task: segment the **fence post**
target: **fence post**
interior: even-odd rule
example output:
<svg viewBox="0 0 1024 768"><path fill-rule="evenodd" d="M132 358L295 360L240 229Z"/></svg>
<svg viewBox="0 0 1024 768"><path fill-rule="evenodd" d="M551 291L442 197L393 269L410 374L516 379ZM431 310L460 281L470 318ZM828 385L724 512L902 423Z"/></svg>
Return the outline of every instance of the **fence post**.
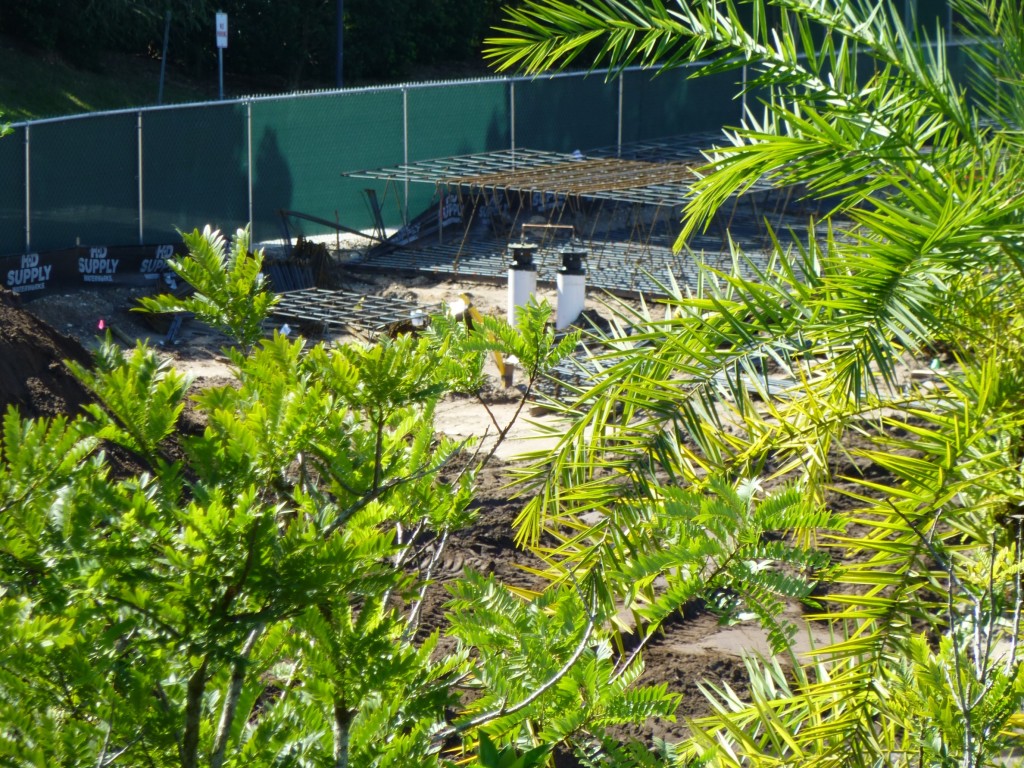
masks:
<svg viewBox="0 0 1024 768"><path fill-rule="evenodd" d="M248 221L250 233L250 242L254 243L258 242L256 238L254 216L254 199L253 166L252 125L252 100L246 102L247 114L247 173L248 195Z"/></svg>
<svg viewBox="0 0 1024 768"><path fill-rule="evenodd" d="M25 247L24 251L26 254L31 252L31 208L30 185L30 158L31 154L30 147L30 124L26 122L25 129Z"/></svg>
<svg viewBox="0 0 1024 768"><path fill-rule="evenodd" d="M138 209L139 231L139 245L144 245L144 199L143 162L144 158L143 149L143 115L140 110L137 114L137 155L138 171L137 175L138 181Z"/></svg>
<svg viewBox="0 0 1024 768"><path fill-rule="evenodd" d="M515 171L516 131L515 93L515 81L510 79L510 147L512 159L512 167Z"/></svg>
<svg viewBox="0 0 1024 768"><path fill-rule="evenodd" d="M623 117L624 95L624 73L620 72L618 79L617 132L617 157L621 158L623 139Z"/></svg>
<svg viewBox="0 0 1024 768"><path fill-rule="evenodd" d="M404 184L403 224L407 225L409 221L409 159L408 92L408 88L403 86L402 90L403 112L403 150Z"/></svg>

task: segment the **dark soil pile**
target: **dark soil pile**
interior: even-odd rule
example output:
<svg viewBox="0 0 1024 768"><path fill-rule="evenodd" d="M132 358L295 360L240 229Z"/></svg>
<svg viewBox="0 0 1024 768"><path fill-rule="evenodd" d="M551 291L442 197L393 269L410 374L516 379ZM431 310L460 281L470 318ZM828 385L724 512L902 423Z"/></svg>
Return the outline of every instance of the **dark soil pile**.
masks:
<svg viewBox="0 0 1024 768"><path fill-rule="evenodd" d="M18 296L0 287L0 414L13 404L24 417L54 416L60 414L75 414L83 405L93 401L90 393L70 372L63 361L70 360L86 365L90 364L90 355L77 341L58 332L19 307Z"/></svg>

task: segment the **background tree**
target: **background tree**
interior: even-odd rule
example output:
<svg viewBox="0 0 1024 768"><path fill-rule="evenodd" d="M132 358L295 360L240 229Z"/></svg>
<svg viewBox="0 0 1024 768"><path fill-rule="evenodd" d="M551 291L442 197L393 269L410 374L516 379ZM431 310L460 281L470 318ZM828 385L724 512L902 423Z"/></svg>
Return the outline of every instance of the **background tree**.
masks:
<svg viewBox="0 0 1024 768"><path fill-rule="evenodd" d="M171 11L169 60L188 76L205 76L217 71L217 58L213 30L215 12L222 11L229 14L230 50L224 61L228 73L251 78L255 91L334 86L335 76L337 0L305 0L283 3L266 0L225 0L219 3L170 0L159 3L140 3L127 0L92 0L88 4L45 0L25 0L0 8L0 31L44 50L57 53L80 67L101 68L105 52L120 52L157 58L162 50L165 13ZM357 0L345 2L345 84L387 82L415 77L417 67L480 65L479 53L484 35L507 2L496 0L469 3L392 0L383 11L380 4Z"/></svg>

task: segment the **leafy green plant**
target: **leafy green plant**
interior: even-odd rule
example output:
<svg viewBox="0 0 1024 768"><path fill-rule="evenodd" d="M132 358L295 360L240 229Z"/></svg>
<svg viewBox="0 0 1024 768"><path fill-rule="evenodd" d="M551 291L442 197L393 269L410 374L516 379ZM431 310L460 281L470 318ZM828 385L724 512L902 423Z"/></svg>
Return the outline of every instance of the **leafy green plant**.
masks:
<svg viewBox="0 0 1024 768"><path fill-rule="evenodd" d="M520 754L510 745L504 747L500 750L492 743L486 733L482 733L480 737L479 752L479 767L484 768L535 768L550 750L548 745L536 747Z"/></svg>
<svg viewBox="0 0 1024 768"><path fill-rule="evenodd" d="M85 408L93 418L97 436L128 448L152 462L160 461L160 443L172 435L183 410L188 380L151 350L139 344L128 358L121 348L112 342L108 333L107 341L100 347L95 360L95 372L73 362L67 363L72 372L102 399L104 406L90 405Z"/></svg>
<svg viewBox="0 0 1024 768"><path fill-rule="evenodd" d="M145 303L150 311L187 310L235 335L243 349L229 349L236 380L197 392L154 348L121 349L109 336L99 344L94 368L72 367L98 400L79 418L28 421L9 411L0 436L0 642L8 651L0 661L0 762L12 765L139 765L226 768L245 765L430 766L477 746L482 727L492 729L501 749L481 757L548 764L555 744L600 738L606 725L672 713L675 700L662 689L635 689L636 669L613 671L604 635L576 593L563 590L526 601L475 575L455 589L453 630L458 648L442 650L439 634L419 630L425 596L452 534L474 520L474 481L481 464L466 457L466 446L436 434L433 416L442 397L476 382L463 364L498 346L531 362L531 381L572 349L546 330L547 307L528 310L523 335L489 320L476 330L383 339L377 344L328 347L282 337L261 338L262 314L272 304L240 232L229 253L217 232L186 235L190 254L171 267L198 289L192 299L159 298ZM535 632L528 655L493 636L489 628L497 621L511 631ZM185 408L200 428L183 435L178 427ZM533 744L520 751L527 729L544 722ZM460 700L465 685L481 695L473 703ZM496 703L513 694L521 699L515 708Z"/></svg>
<svg viewBox="0 0 1024 768"><path fill-rule="evenodd" d="M188 250L188 258L173 260L172 269L195 290L194 295L180 298L170 294L140 299L141 308L146 311L161 313L192 313L199 320L226 334L246 352L264 335L262 323L277 299L267 288L262 272L263 252L250 253L250 238L248 229L237 230L229 245L220 232L208 226L201 233L197 230L182 236Z"/></svg>
<svg viewBox="0 0 1024 768"><path fill-rule="evenodd" d="M1018 74L1024 44L1019 3L954 0L971 65L959 80L953 76L941 30L932 40L888 3L713 0L667 4L630 0L568 3L540 0L510 10L489 51L496 64L539 72L593 55L586 63L665 68L700 59L695 76L745 69L743 92L754 107L707 152L708 161L684 209L679 248L726 204L758 183L824 201L823 213L792 250L775 245L761 266L734 249L734 269L708 269L686 290L670 285L663 318L626 309L594 361L599 372L569 410L576 417L554 456L540 454L523 479L538 498L520 520L520 536L553 562L552 579L574 574L608 586L607 604L634 596L620 566L639 549L655 574L675 574L682 550L669 535L667 553L650 546L680 490L708 494L727 509L738 478L761 477L770 509L778 483L799 497L769 548L786 555L769 559L774 577L823 579L810 619L834 637L792 670L751 663L751 698L708 687L716 715L697 724L680 757L717 765L991 765L1019 746L1020 539L1017 507L1021 457L1021 245L1024 241L1019 123L1024 97ZM765 592L745 574L732 572L729 587L757 604ZM739 517L709 537L743 536ZM671 586L655 591L653 605L676 602ZM682 543L708 546L685 527ZM699 593L677 587L679 599ZM799 588L776 593L800 598Z"/></svg>
<svg viewBox="0 0 1024 768"><path fill-rule="evenodd" d="M574 586L549 589L527 601L495 580L472 572L452 587L453 599L449 605L452 633L468 648L473 648L479 659L465 685L480 692L461 717L437 736L447 737L481 727L492 738L508 739L507 747L516 746L540 757L531 751L564 742L582 751L597 741L607 726L642 723L652 716L674 719L679 696L668 692L664 684L640 687L633 685L644 669L636 657L618 665L603 615L596 614L593 600L584 601L584 595ZM486 751L481 739L481 757Z"/></svg>
<svg viewBox="0 0 1024 768"><path fill-rule="evenodd" d="M537 385L542 379L550 377L559 364L569 359L579 345L581 334L578 330L563 334L559 338L549 320L552 310L546 300L538 301L532 295L527 304L519 309L515 327L493 316L481 316L471 331L464 326L443 317L434 319L435 328L430 331L436 346L447 350L452 374L463 379L462 387L473 388L481 405L486 409L497 432L497 438L484 462L489 461L518 419L524 407L534 396ZM518 407L506 424L499 424L486 400L479 395L483 361L485 353L496 353L503 358L504 364L512 368L519 367L525 376L525 388L518 402Z"/></svg>

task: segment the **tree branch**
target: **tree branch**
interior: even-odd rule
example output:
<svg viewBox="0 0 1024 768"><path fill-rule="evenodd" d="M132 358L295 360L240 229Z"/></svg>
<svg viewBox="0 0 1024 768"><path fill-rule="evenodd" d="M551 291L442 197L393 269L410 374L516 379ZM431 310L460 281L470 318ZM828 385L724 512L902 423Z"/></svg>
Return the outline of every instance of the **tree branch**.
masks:
<svg viewBox="0 0 1024 768"><path fill-rule="evenodd" d="M560 681L576 663L586 649L595 627L595 622L592 615L588 615L588 622L582 637L573 653L561 668L551 677L522 700L511 706L507 706L503 703L500 707L485 712L457 726L448 726L435 733L431 738L431 742L435 744L471 729L479 727L498 718L518 712L532 704Z"/></svg>
<svg viewBox="0 0 1024 768"><path fill-rule="evenodd" d="M181 764L182 768L199 768L198 756L202 717L202 701L205 689L210 661L209 654L203 658L201 665L190 676L188 683L184 715L185 721L180 750Z"/></svg>
<svg viewBox="0 0 1024 768"><path fill-rule="evenodd" d="M333 711L333 723L332 727L334 739L334 768L348 768L349 758L349 750L350 730L352 719L352 715L343 699L336 699Z"/></svg>
<svg viewBox="0 0 1024 768"><path fill-rule="evenodd" d="M449 530L445 529L432 556L426 572L421 580L422 582L417 599L410 611L406 624L405 635L412 636L418 628L419 618L427 588L432 578L434 570L442 555L448 542Z"/></svg>
<svg viewBox="0 0 1024 768"><path fill-rule="evenodd" d="M251 631L234 664L228 689L223 705L220 719L214 741L213 751L210 760L210 768L221 768L225 757L228 740L236 712L237 706L245 681L245 673L248 662L248 658L265 626L261 624Z"/></svg>

